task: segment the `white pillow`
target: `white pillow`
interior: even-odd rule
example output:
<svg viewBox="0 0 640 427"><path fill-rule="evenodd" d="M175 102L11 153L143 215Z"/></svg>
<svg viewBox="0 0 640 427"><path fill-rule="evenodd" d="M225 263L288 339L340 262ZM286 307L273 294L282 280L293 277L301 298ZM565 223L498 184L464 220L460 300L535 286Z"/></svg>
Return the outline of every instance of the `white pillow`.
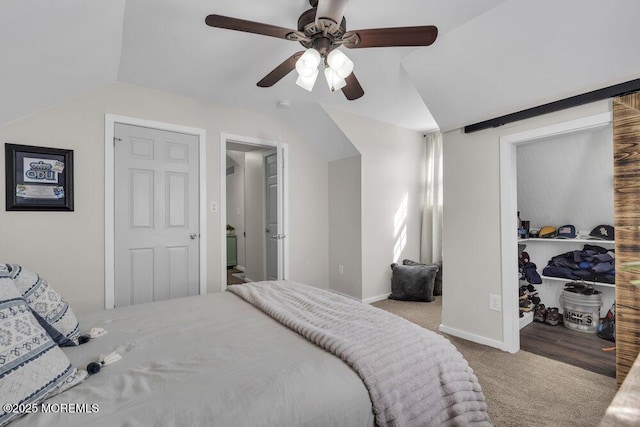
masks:
<svg viewBox="0 0 640 427"><path fill-rule="evenodd" d="M20 414L11 410L7 405L23 405L36 404L86 379L87 373L72 366L68 358L39 323L10 277L0 277L0 395L3 405L0 411L0 425L4 425ZM0 276L5 273L0 268Z"/></svg>
<svg viewBox="0 0 640 427"><path fill-rule="evenodd" d="M78 345L79 325L77 318L72 309L62 296L51 287L48 282L35 273L20 265L8 264L10 275L22 296L33 311L35 316L41 324L57 344L63 346L73 346Z"/></svg>

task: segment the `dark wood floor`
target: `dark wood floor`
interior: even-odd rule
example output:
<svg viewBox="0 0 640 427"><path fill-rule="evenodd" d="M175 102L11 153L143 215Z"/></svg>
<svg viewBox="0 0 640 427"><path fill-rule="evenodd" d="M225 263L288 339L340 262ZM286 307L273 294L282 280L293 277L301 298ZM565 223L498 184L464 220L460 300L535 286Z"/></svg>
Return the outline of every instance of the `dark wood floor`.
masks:
<svg viewBox="0 0 640 427"><path fill-rule="evenodd" d="M242 271L234 268L230 268L228 269L227 270L227 285L237 284L241 284L246 282L245 281L234 276L232 275L238 273L242 273Z"/></svg>
<svg viewBox="0 0 640 427"><path fill-rule="evenodd" d="M600 338L594 333L586 333L571 330L561 325L553 326L537 322L533 322L520 330L520 346L522 350L556 360L607 376L615 378L616 369L615 358L615 350L602 350L615 347L615 343Z"/></svg>

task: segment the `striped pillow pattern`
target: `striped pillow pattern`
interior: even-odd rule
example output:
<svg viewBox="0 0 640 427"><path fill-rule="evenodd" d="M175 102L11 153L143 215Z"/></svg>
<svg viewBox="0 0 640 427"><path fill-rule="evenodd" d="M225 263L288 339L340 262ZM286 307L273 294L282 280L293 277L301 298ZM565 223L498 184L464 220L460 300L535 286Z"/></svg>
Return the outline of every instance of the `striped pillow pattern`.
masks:
<svg viewBox="0 0 640 427"><path fill-rule="evenodd" d="M87 376L86 371L78 371L71 364L67 357L39 323L12 280L8 277L0 277L0 397L4 405L0 410L0 427L21 414L6 410L6 405L20 405L35 404L80 382Z"/></svg>
<svg viewBox="0 0 640 427"><path fill-rule="evenodd" d="M76 315L63 297L50 286L48 282L35 273L20 265L8 264L10 275L22 296L33 311L34 315L56 343L62 346L73 346L78 345L79 325Z"/></svg>

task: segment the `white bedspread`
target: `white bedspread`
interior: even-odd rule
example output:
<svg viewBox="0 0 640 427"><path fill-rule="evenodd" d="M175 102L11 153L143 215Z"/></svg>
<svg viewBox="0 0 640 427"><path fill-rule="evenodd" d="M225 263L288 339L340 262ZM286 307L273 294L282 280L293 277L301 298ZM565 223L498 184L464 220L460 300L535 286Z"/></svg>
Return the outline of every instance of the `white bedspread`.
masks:
<svg viewBox="0 0 640 427"><path fill-rule="evenodd" d="M63 348L73 364L83 369L101 354L117 350L123 359L104 368L81 384L46 401L55 412L30 414L16 420L10 427L29 426L99 427L106 426L204 426L234 427L239 426L370 426L374 423L371 405L367 391L360 378L347 364L298 335L230 292L225 292L126 307L79 316L81 331L87 331L93 327L100 327L109 331L105 336L76 347ZM98 412L77 413L85 407L79 405L97 405Z"/></svg>
<svg viewBox="0 0 640 427"><path fill-rule="evenodd" d="M334 293L292 282L279 281L275 282L259 282L230 286L229 290L239 295L274 318L345 361L359 374L368 389L373 406L377 424L381 426L450 426L491 425L483 393L475 375L464 358L446 338L387 312Z"/></svg>

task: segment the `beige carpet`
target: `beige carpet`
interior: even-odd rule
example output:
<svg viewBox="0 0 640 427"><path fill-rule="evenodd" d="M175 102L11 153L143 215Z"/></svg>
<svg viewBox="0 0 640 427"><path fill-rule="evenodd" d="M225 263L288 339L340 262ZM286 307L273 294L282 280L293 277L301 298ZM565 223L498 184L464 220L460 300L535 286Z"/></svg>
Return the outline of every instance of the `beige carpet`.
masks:
<svg viewBox="0 0 640 427"><path fill-rule="evenodd" d="M616 383L615 379L523 351L512 354L454 337L446 335L465 357L475 372L483 389L488 404L490 416L496 426L547 426L580 427L597 426L616 391ZM405 302L385 300L372 305L398 315L426 328L437 332L441 319L441 297L431 303Z"/></svg>

